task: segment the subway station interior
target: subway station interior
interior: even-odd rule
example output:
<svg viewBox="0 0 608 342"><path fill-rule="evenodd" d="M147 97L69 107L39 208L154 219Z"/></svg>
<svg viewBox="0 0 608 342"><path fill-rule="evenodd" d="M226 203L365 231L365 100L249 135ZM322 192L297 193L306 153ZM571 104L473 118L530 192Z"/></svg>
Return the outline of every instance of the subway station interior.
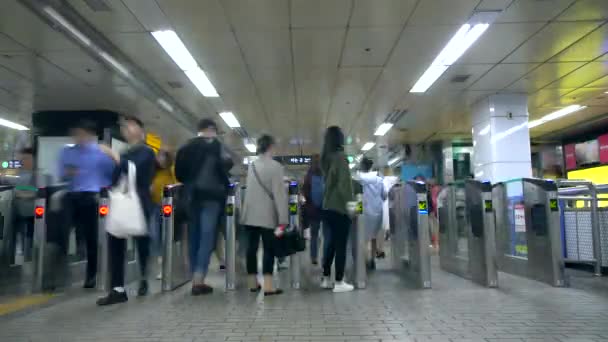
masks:
<svg viewBox="0 0 608 342"><path fill-rule="evenodd" d="M608 342L608 0L0 0L0 341L178 341L227 341L580 342ZM149 161L150 169L140 166L141 156Z"/></svg>

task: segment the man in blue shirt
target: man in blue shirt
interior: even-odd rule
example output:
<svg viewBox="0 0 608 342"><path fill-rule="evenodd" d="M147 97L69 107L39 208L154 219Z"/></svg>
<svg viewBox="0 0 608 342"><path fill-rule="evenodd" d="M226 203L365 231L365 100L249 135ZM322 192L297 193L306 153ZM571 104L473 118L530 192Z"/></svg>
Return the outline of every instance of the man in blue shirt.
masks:
<svg viewBox="0 0 608 342"><path fill-rule="evenodd" d="M96 283L98 230L97 223L98 195L101 189L110 186L114 169L114 164L111 158L101 150L98 144L97 126L94 122L83 120L70 130L75 144L71 146L67 146L61 152L59 160L59 174L62 180L68 182L68 192L65 198L65 207L68 231L73 227L76 229L77 235L83 238L86 246L87 259L86 274L84 288L94 288Z"/></svg>

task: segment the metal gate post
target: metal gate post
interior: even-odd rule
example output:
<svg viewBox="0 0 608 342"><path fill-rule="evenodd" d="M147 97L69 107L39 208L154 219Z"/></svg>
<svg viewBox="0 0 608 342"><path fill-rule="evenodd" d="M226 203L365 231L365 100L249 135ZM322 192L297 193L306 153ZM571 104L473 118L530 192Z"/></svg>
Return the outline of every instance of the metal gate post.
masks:
<svg viewBox="0 0 608 342"><path fill-rule="evenodd" d="M301 229L299 226L299 215L298 192L298 185L296 181L290 182L288 190L289 198L289 221L291 229L295 229L301 234ZM300 271L301 263L301 257L300 253L296 253L290 256L290 262L291 282L292 288L296 289L300 289L301 283L301 269Z"/></svg>
<svg viewBox="0 0 608 342"><path fill-rule="evenodd" d="M230 184L229 191L225 209L226 218L225 237L225 256L226 278L226 285L225 283L226 290L235 290L236 286L236 240L235 203L235 184Z"/></svg>
<svg viewBox="0 0 608 342"><path fill-rule="evenodd" d="M367 249L365 231L365 224L363 218L364 207L363 206L363 196L360 192L356 194L356 199L357 203L355 220L356 236L355 246L356 250L355 255L355 288L362 289L366 288L367 279L366 260Z"/></svg>
<svg viewBox="0 0 608 342"><path fill-rule="evenodd" d="M109 202L108 189L103 189L100 193L98 209L98 255L97 276L96 289L104 291L109 291L110 287L109 251L108 240L109 240L105 225L106 225L106 217L109 212Z"/></svg>

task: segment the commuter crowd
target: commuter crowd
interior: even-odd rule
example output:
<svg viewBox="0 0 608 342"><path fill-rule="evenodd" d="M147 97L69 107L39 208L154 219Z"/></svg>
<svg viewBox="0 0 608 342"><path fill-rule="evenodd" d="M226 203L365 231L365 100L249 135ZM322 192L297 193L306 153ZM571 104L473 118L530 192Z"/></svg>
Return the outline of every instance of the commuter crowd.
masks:
<svg viewBox="0 0 608 342"><path fill-rule="evenodd" d="M191 294L195 296L212 293L213 289L206 280L214 250L223 270L222 238L226 199L232 182L230 171L234 165L233 153L218 139L218 127L212 119L202 119L198 125L198 134L174 153L162 149L156 153L145 142L144 124L134 116L121 120L120 132L128 147L123 151L117 151L99 142L98 126L93 122L84 120L71 127L72 144L66 146L59 155L58 176L67 185L61 200L64 226L75 229L77 240L86 250L86 275L83 288L95 288L97 280L98 212L100 191L115 193L120 186L131 187L138 209L131 212L121 212L121 221L139 222L138 217L146 218L137 233L118 234L118 227L106 227L110 260L110 291L96 302L100 306L128 302L128 294L125 288L125 258L127 239L132 237L137 251L139 274L138 296L146 296L149 290L149 264L152 257L161 264L163 235L161 227L163 188L176 183L183 184L189 259L192 282ZM345 136L339 127L333 126L326 129L322 151L312 157L311 165L299 190L302 211L300 232L306 230L310 241L309 250L312 266L320 265L322 269L320 287L337 293L351 291L355 288L345 280L346 261L355 204L355 188L363 193L365 237L368 242L367 267L371 270L376 268L376 259L385 257L384 242L388 234L388 209L387 192L397 181L397 177L379 174L371 159L364 157L360 162L360 171L353 175L344 150ZM272 136L264 135L257 139L257 158L249 164L246 180L241 183L246 187L238 222L246 235L244 246L249 290L254 293L262 292L264 296L280 295L284 291L273 284L274 265L285 260L277 252L281 243L294 228L290 226L285 170L281 164L273 159L277 143ZM18 193L23 212L32 213L33 198L30 193ZM258 278L258 249L262 245L262 279ZM33 150L22 150L25 164L33 154ZM110 196L110 207L119 203L117 197ZM31 237L33 228L28 225L24 235Z"/></svg>

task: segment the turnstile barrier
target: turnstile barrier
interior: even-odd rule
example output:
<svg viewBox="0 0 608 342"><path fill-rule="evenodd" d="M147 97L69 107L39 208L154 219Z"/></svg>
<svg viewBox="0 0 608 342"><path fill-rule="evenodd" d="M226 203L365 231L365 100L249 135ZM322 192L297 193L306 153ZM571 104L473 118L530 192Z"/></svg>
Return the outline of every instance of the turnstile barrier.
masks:
<svg viewBox="0 0 608 342"><path fill-rule="evenodd" d="M363 195L361 192L360 186L356 195L356 201L355 216L353 222L353 228L355 229L354 250L354 284L357 289L365 289L367 285L367 271L366 267L367 251L367 238L365 228L365 223L363 214L365 209L363 205Z"/></svg>
<svg viewBox="0 0 608 342"><path fill-rule="evenodd" d="M299 195L298 182L290 182L288 187L289 203L289 222L291 229L296 229L301 235L302 231L300 225L300 216ZM302 253L299 252L289 256L290 262L291 286L295 289L300 289L301 285L301 271Z"/></svg>
<svg viewBox="0 0 608 342"><path fill-rule="evenodd" d="M227 290L236 290L236 212L236 185L232 183L229 187L229 191L225 208L226 223L225 228L225 258L226 278L226 282L225 286Z"/></svg>
<svg viewBox="0 0 608 342"><path fill-rule="evenodd" d="M440 265L442 269L473 281L486 287L498 287L498 281L496 259L494 206L492 200L492 187L490 183L470 180L463 183L457 183L451 184L445 189L446 193L441 199L439 204L440 236Z"/></svg>
<svg viewBox="0 0 608 342"><path fill-rule="evenodd" d="M430 249L429 214L429 205L426 185L422 182L408 181L410 182L395 185L389 193L391 222L391 231L392 259L393 267L398 271L403 271L403 274L413 279L420 288L431 288Z"/></svg>
<svg viewBox="0 0 608 342"><path fill-rule="evenodd" d="M544 282L557 287L567 286L567 281L565 277L560 223L560 211L558 200L556 183L550 180L534 179L517 179L494 185L493 200L496 205L496 232L497 262L499 270L513 274Z"/></svg>
<svg viewBox="0 0 608 342"><path fill-rule="evenodd" d="M162 204L162 216L161 220L162 224L163 244L162 275L161 287L163 291L171 291L183 285L191 280L191 273L189 267L188 252L188 222L187 218L188 204L185 187L180 184L175 185L169 185L164 188Z"/></svg>

